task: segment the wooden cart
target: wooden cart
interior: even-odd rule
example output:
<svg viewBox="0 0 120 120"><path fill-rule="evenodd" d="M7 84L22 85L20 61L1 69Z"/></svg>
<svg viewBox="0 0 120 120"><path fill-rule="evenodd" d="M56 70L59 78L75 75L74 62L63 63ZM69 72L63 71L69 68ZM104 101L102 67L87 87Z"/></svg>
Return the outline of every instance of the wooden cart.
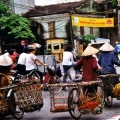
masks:
<svg viewBox="0 0 120 120"><path fill-rule="evenodd" d="M53 112L62 112L69 111L70 115L75 119L76 119L80 118L82 114L87 114L85 113L92 112L94 114L102 113L103 106L103 94L102 81L93 81L91 82L83 82L72 84L56 84L52 85L52 84L48 87L50 87L50 95L51 107L50 111ZM87 88L85 92L83 89L88 87L93 91L87 91ZM66 87L66 90L62 89L62 88ZM97 86L96 88L95 90L95 86Z"/></svg>

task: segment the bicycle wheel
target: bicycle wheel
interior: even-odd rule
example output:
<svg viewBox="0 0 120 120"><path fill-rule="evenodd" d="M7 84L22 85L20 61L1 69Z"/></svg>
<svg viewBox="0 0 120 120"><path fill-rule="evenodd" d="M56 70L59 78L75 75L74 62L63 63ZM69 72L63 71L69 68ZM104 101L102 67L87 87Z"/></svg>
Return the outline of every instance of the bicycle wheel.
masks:
<svg viewBox="0 0 120 120"><path fill-rule="evenodd" d="M17 97L15 92L13 91L12 90L10 97L8 97L8 102L10 110L10 111L12 115L15 119L22 119L22 118L24 114L24 110L19 108L19 106L17 104Z"/></svg>
<svg viewBox="0 0 120 120"><path fill-rule="evenodd" d="M80 110L78 110L79 104L80 104L79 100L80 90L79 92L78 88L73 88L70 92L68 98L68 109L71 116L75 119L79 119L80 118L82 114Z"/></svg>
<svg viewBox="0 0 120 120"><path fill-rule="evenodd" d="M112 97L113 85L106 82L105 81L104 88L104 101L107 106L110 107L112 106L113 98Z"/></svg>

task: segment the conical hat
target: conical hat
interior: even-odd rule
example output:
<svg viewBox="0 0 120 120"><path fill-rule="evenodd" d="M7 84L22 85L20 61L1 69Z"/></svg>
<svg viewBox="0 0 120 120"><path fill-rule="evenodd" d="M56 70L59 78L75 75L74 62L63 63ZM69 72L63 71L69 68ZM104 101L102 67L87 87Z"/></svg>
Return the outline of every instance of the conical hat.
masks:
<svg viewBox="0 0 120 120"><path fill-rule="evenodd" d="M107 42L106 43L102 45L99 49L101 51L113 51L114 49L114 47Z"/></svg>
<svg viewBox="0 0 120 120"><path fill-rule="evenodd" d="M0 56L0 66L8 66L12 65L12 59L6 54L4 54Z"/></svg>
<svg viewBox="0 0 120 120"><path fill-rule="evenodd" d="M95 54L99 52L99 50L95 48L90 45L88 45L86 49L84 51L81 56L87 56Z"/></svg>

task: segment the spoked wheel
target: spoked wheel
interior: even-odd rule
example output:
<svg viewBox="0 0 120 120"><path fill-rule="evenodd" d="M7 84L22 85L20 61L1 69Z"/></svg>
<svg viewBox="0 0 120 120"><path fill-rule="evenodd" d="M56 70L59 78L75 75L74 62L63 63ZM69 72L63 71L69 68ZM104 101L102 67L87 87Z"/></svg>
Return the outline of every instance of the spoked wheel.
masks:
<svg viewBox="0 0 120 120"><path fill-rule="evenodd" d="M110 107L112 106L113 98L112 97L113 85L111 84L105 83L104 88L104 101L107 106Z"/></svg>
<svg viewBox="0 0 120 120"><path fill-rule="evenodd" d="M8 98L8 102L11 114L12 114L14 118L19 120L20 118L21 120L24 114L24 110L19 108L19 106L17 104L17 97L15 92L13 91L12 91L10 96Z"/></svg>
<svg viewBox="0 0 120 120"><path fill-rule="evenodd" d="M80 118L82 114L80 110L79 112L78 106L79 108L79 98L80 92L77 88L73 88L70 92L68 98L68 107L70 115L75 119L79 119Z"/></svg>

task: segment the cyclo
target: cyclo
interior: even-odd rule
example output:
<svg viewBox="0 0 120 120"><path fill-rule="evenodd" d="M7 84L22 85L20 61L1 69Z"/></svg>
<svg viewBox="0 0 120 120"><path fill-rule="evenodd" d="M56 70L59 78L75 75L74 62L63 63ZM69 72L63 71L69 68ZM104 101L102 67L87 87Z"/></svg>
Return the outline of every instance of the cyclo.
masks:
<svg viewBox="0 0 120 120"><path fill-rule="evenodd" d="M107 106L110 107L112 106L113 98L117 98L115 99L120 100L120 93L119 95L120 89L120 84L119 77L120 75L118 74L107 74L105 75L101 75L99 76L102 80L104 84L104 88L103 86L104 92L104 101Z"/></svg>
<svg viewBox="0 0 120 120"><path fill-rule="evenodd" d="M57 84L50 84L49 86L50 92L50 96L51 106L50 111L54 113L59 112L64 112L69 111L70 115L75 119L79 119L82 115L82 114L86 114L90 112L94 114L95 115L102 113L103 107L104 107L103 96L104 95L102 85L101 86L102 82L100 81L93 81L89 82L85 82L75 83L69 84L71 83ZM83 88L87 86L89 86L89 87L92 91L93 92L88 92L87 89L84 95L83 93ZM65 91L62 89L59 88L66 87L66 91ZM94 86L97 86L97 88L95 91Z"/></svg>
<svg viewBox="0 0 120 120"><path fill-rule="evenodd" d="M9 75L10 69L12 62L10 58L6 55L5 54L0 56L0 117L5 117L9 115L13 115L14 118L18 119L22 119L24 112L30 112L34 111L39 110L43 107L43 101L41 88L41 84L39 79L36 80L36 79L27 78L26 81L16 84L10 84L10 79Z"/></svg>
<svg viewBox="0 0 120 120"><path fill-rule="evenodd" d="M100 79L96 81L82 82L82 81L78 83L79 82L72 83L68 83L50 84L48 85L50 93L50 106L51 104L50 112L56 113L57 112L64 112L69 111L70 115L75 119L79 119L80 118L82 114L86 114L90 112L94 114L98 114L102 113L102 112L104 105L103 97L104 95L102 82ZM90 91L86 89L85 91L85 87L90 89ZM66 90L65 90L61 88L66 87Z"/></svg>

